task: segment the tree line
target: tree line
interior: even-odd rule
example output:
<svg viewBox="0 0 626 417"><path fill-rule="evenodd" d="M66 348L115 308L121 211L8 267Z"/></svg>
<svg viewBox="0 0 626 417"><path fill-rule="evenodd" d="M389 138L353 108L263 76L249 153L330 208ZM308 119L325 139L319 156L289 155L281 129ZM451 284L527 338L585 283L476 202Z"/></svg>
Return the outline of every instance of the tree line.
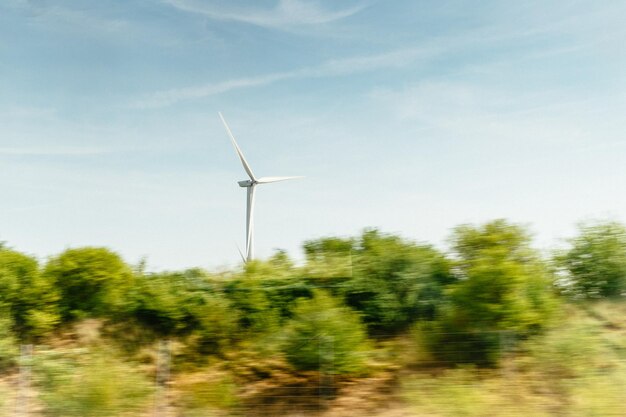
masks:
<svg viewBox="0 0 626 417"><path fill-rule="evenodd" d="M130 265L108 248L88 247L68 249L40 264L36 258L2 245L0 251L0 362L5 366L12 365L19 343L44 341L64 328L85 318L98 318L115 326L133 326L143 331L134 343L165 337L182 340L189 358L218 357L232 348L256 340L265 340L285 357L296 370L319 370L332 361L333 373L359 373L366 367L369 343L412 330L421 334L434 359L455 363L496 364L499 350L494 349L502 332L513 332L518 341L534 337L548 327L563 303L624 296L626 292L626 228L618 222L600 221L580 224L577 235L568 241L568 247L546 255L533 248L531 236L526 227L500 219L479 225L461 225L452 230L448 252L370 228L354 238L328 237L304 242L305 262L297 267L285 252L279 251L268 259L249 262L240 269L216 274L199 269L168 272L147 272L142 265Z"/></svg>

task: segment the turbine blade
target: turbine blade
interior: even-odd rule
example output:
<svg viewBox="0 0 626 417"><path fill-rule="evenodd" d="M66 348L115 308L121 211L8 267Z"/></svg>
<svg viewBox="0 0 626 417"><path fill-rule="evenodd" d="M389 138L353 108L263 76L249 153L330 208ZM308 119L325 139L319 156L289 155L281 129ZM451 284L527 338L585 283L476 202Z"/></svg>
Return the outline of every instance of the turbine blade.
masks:
<svg viewBox="0 0 626 417"><path fill-rule="evenodd" d="M240 148L239 147L229 127L221 113L222 112L217 112L231 140L240 159L246 172L252 181L257 181Z"/></svg>
<svg viewBox="0 0 626 417"><path fill-rule="evenodd" d="M257 183L261 184L281 181L294 179L305 178L302 176L282 176L280 177L262 177L257 180Z"/></svg>
<svg viewBox="0 0 626 417"><path fill-rule="evenodd" d="M245 257L243 253L239 247L240 246L236 245L237 249L244 264L247 262Z"/></svg>

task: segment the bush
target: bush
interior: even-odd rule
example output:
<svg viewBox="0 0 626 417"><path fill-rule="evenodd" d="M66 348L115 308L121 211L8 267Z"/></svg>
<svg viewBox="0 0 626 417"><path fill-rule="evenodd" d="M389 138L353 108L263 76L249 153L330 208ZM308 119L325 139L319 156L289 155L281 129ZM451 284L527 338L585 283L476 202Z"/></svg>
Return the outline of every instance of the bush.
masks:
<svg viewBox="0 0 626 417"><path fill-rule="evenodd" d="M146 404L152 391L152 382L130 365L111 357L110 352L81 350L40 352L35 358L33 369L35 380L40 390L40 398L44 406L44 414L53 417L111 417L136 415Z"/></svg>
<svg viewBox="0 0 626 417"><path fill-rule="evenodd" d="M572 246L570 250L557 256L556 261L564 276L559 282L565 293L576 298L595 298L614 297L622 295L626 292L626 226L615 222L596 222L579 225L579 236L569 240Z"/></svg>
<svg viewBox="0 0 626 417"><path fill-rule="evenodd" d="M276 332L280 323L280 311L271 303L262 278L244 275L244 276L237 278L227 284L224 289L225 295L237 313L240 330L249 335L260 335L264 333L269 333Z"/></svg>
<svg viewBox="0 0 626 417"><path fill-rule="evenodd" d="M295 267L284 251L278 251L266 261L257 260L246 263L243 273L226 285L226 291L240 313L242 328L253 330L262 330L255 323L261 324L265 322L272 327L290 317L292 309L296 300L302 297L311 298L313 286L300 276L300 271Z"/></svg>
<svg viewBox="0 0 626 417"><path fill-rule="evenodd" d="M60 319L58 309L59 294L55 287L40 274L38 263L35 259L15 251L0 247L0 304L5 306L10 315L15 333L24 338L36 337L44 335L57 325Z"/></svg>
<svg viewBox="0 0 626 417"><path fill-rule="evenodd" d="M347 304L362 313L364 321L373 332L382 333L396 332L405 328L418 319L432 319L441 303L445 286L454 281L449 269L449 263L440 253L428 246L419 246L395 236L382 234L374 229L363 233L353 256L354 266L354 278L345 284L344 296Z"/></svg>
<svg viewBox="0 0 626 417"><path fill-rule="evenodd" d="M196 348L199 353L204 354L211 354L220 352L237 338L238 326L238 313L232 309L227 299L217 296L205 295L199 303L192 307L193 312L198 322L198 327L194 332L196 339Z"/></svg>
<svg viewBox="0 0 626 417"><path fill-rule="evenodd" d="M138 274L132 296L134 305L132 313L142 326L150 329L161 336L173 336L188 337L186 341L200 354L216 353L237 336L238 313L232 308L228 299L211 285L199 271L190 270L178 273Z"/></svg>
<svg viewBox="0 0 626 417"><path fill-rule="evenodd" d="M61 294L61 302L60 306L64 319L68 320L93 316L114 316L127 309L127 293L133 282L133 275L131 270L118 255L105 248L86 247L75 249L69 249L47 263L44 272L45 277L54 282Z"/></svg>
<svg viewBox="0 0 626 417"><path fill-rule="evenodd" d="M529 246L530 238L524 229L519 226L509 224L502 220L496 220L481 227L461 226L455 230L452 241L456 257L455 270L459 277L459 282L450 288L448 302L438 320L431 329L433 336L431 344L441 359L449 361L493 364L498 358L503 335L514 335L515 339L524 338L539 331L547 324L554 307L554 303L545 266L538 256Z"/></svg>
<svg viewBox="0 0 626 417"><path fill-rule="evenodd" d="M285 330L285 340L282 349L289 363L298 370L321 370L328 373L347 374L362 371L364 366L368 347L365 329L357 313L342 305L335 299L321 290L316 290L312 299L303 299L298 302L294 310L294 317L288 324Z"/></svg>
<svg viewBox="0 0 626 417"><path fill-rule="evenodd" d="M194 307L202 301L204 292L195 280L191 279L185 272L167 272L163 273L143 274L136 276L136 283L132 293L133 305L133 313L142 325L146 326L164 336L187 334L199 326L198 318L194 312Z"/></svg>

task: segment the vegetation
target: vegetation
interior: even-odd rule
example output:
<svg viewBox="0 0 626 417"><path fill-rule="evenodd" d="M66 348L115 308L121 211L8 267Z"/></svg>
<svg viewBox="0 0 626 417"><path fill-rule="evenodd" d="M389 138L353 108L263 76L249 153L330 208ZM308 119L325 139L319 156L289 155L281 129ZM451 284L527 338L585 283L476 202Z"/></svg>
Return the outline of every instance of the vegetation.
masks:
<svg viewBox="0 0 626 417"><path fill-rule="evenodd" d="M288 362L298 370L320 370L331 373L355 373L363 370L365 357L367 350L365 329L356 313L345 307L324 292L316 290L312 299L303 299L298 302L294 310L294 317L286 326L286 340L283 350Z"/></svg>
<svg viewBox="0 0 626 417"><path fill-rule="evenodd" d="M595 298L618 297L626 293L626 228L621 224L614 222L597 222L579 225L579 236L570 240L571 248L558 256L557 261L563 276L560 282L565 293L576 298Z"/></svg>
<svg viewBox="0 0 626 417"><path fill-rule="evenodd" d="M59 290L53 281L42 275L38 263L34 258L6 248L0 247L0 309L11 317L14 332L18 334L25 339L41 336L51 331L60 321L59 310Z"/></svg>
<svg viewBox="0 0 626 417"><path fill-rule="evenodd" d="M65 320L77 319L92 316L112 316L124 310L128 299L127 294L133 283L133 275L130 269L118 255L105 248L84 247L86 248L69 249L48 262L43 273L49 283L56 286L61 296L60 310Z"/></svg>
<svg viewBox="0 0 626 417"><path fill-rule="evenodd" d="M479 225L462 225L452 231L449 252L376 230L366 230L355 238L327 237L304 243L305 261L298 266L281 250L269 259L246 263L241 269L215 274L197 269L152 273L129 265L108 248L71 248L41 264L33 257L0 245L0 364L2 397L16 387L18 365L31 364L36 401L45 416L145 415L159 390L154 381L162 377L161 339L170 341L169 405L182 415L229 415L246 407L268 407L278 416L282 400L286 408L323 396L327 408L340 403L339 397L366 393L348 404L373 404L381 399L380 392L397 394L418 414L436 416L522 415L620 416L626 378L626 302L626 227L614 222L585 223L566 248L547 258L534 249L528 229L502 219ZM19 356L19 345L35 344L32 362Z"/></svg>
<svg viewBox="0 0 626 417"><path fill-rule="evenodd" d="M453 232L452 243L455 257L454 268L459 281L449 288L446 305L437 319L429 328L432 332L430 345L442 359L456 363L467 362L485 364L495 363L502 348L503 338L513 334L517 338L524 338L538 332L548 323L555 302L551 293L547 270L537 253L529 247L530 238L523 228L517 225L511 225L501 219L479 227L471 226L460 226Z"/></svg>
<svg viewBox="0 0 626 417"><path fill-rule="evenodd" d="M372 332L389 333L405 329L417 319L430 320L434 318L443 295L443 288L455 280L449 270L449 263L442 254L431 247L408 242L396 236L384 235L376 230L364 231L354 248L354 277L345 284L344 295L347 304L363 314L364 320Z"/></svg>
<svg viewBox="0 0 626 417"><path fill-rule="evenodd" d="M479 417L487 415L498 417L521 417L530 415L544 417L568 416L577 417L622 417L625 411L623 397L625 392L626 372L624 348L626 340L623 334L626 303L601 301L589 304L582 308L578 305L564 305L564 313L558 325L551 326L541 335L522 342L515 353L501 358L498 368L448 367L436 375L429 373L417 373L403 380L402 394L412 410L418 415L442 417ZM609 318L603 315L610 312L618 316Z"/></svg>
<svg viewBox="0 0 626 417"><path fill-rule="evenodd" d="M68 416L87 417L115 417L127 412L139 411L149 398L152 388L149 380L130 365L101 350L83 350L70 351L60 350L39 352L34 366L37 383L41 393L40 398L45 406L45 414L54 417Z"/></svg>

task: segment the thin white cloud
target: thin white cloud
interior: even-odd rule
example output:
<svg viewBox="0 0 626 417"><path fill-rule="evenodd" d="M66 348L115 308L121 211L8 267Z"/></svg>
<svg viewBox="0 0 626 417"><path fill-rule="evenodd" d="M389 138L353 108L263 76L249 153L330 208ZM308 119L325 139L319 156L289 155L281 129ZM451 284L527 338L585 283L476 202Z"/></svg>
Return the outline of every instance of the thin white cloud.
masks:
<svg viewBox="0 0 626 417"><path fill-rule="evenodd" d="M30 148L22 147L0 147L0 156L4 155L5 156L74 156L97 155L110 153L113 151L102 148L76 147L28 147Z"/></svg>
<svg viewBox="0 0 626 417"><path fill-rule="evenodd" d="M269 85L274 83L291 79L298 79L332 77L372 71L389 68L401 68L414 63L420 59L429 57L437 53L437 48L429 47L403 49L374 55L353 57L342 59L330 60L316 66L305 67L291 71L280 72L257 76L236 79L183 88L160 91L151 94L132 103L130 107L139 108L155 108L168 106L183 101L207 97L239 89Z"/></svg>
<svg viewBox="0 0 626 417"><path fill-rule="evenodd" d="M109 19L98 16L94 14L81 11L58 7L54 7L47 12L49 17L77 28L87 29L91 32L96 30L106 33L120 33L128 36L135 28L130 22L120 19Z"/></svg>
<svg viewBox="0 0 626 417"><path fill-rule="evenodd" d="M253 77L236 79L190 87L160 91L154 93L131 104L131 107L138 108L155 108L168 106L176 103L182 101L201 98L223 93L234 90L250 87L254 87L266 85L285 79L294 77L294 73L285 72Z"/></svg>
<svg viewBox="0 0 626 417"><path fill-rule="evenodd" d="M92 35L96 33L104 36L119 35L124 35L127 39L130 34L138 31L138 25L134 24L130 21L122 18L116 18L105 14L100 10L93 6L87 7L81 7L71 3L69 6L46 1L26 0L9 0L8 7L20 11L28 17L31 21L41 25L47 29L51 29L67 31L78 31L82 33Z"/></svg>
<svg viewBox="0 0 626 417"><path fill-rule="evenodd" d="M557 90L553 91L544 90L524 91L512 88L495 88L490 85L466 81L424 81L407 88L397 89L377 89L369 95L377 107L384 109L404 126L411 126L430 130L429 136L444 138L477 146L488 145L492 147L536 149L558 149L563 153L595 150L623 146L624 142L620 135L626 124L621 116L623 112L624 98L622 94L608 96L602 93L594 97L583 97Z"/></svg>
<svg viewBox="0 0 626 417"><path fill-rule="evenodd" d="M293 70L235 79L182 88L159 91L145 96L130 105L135 108L153 108L169 106L178 102L206 97L244 88L266 86L277 82L295 79L317 78L339 76L385 69L402 68L423 60L469 47L490 45L504 37L511 38L525 38L532 34L525 29L508 31L507 33L499 32L499 37L491 33L478 30L462 37L454 36L433 39L417 47L401 48L383 53L330 60L318 65ZM582 44L567 44L527 50L514 56L507 55L503 62L509 63L515 60L523 61L563 54L574 53L583 48L590 48L594 44L590 42ZM480 66L470 65L463 67L460 72L472 71L497 70L497 61ZM188 0L165 0L179 2Z"/></svg>
<svg viewBox="0 0 626 417"><path fill-rule="evenodd" d="M318 2L297 0L279 0L275 7L271 9L249 8L224 8L211 4L201 3L195 0L164 0L164 2L182 11L199 14L215 20L242 22L262 27L276 29L284 29L298 25L311 25L327 23L348 17L361 11L365 6L359 5L345 9L333 11L324 9Z"/></svg>

